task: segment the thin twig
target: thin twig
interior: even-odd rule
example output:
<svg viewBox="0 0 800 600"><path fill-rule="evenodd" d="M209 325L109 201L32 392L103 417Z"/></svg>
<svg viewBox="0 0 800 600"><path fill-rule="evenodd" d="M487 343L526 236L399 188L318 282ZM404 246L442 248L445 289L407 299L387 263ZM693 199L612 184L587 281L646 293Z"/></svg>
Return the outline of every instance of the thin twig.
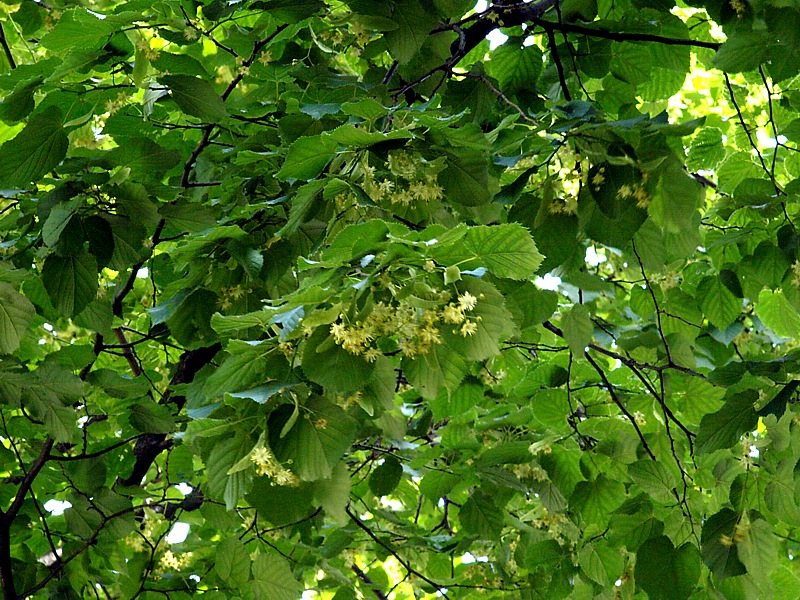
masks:
<svg viewBox="0 0 800 600"><path fill-rule="evenodd" d="M617 395L615 389L608 379L604 371L590 355L586 352L585 358L598 374L610 396L614 402L619 408L632 425L638 436L645 450L652 460L657 460L655 455L649 446L635 418L624 405Z"/></svg>
<svg viewBox="0 0 800 600"><path fill-rule="evenodd" d="M410 573L418 577L433 587L441 597L450 600L446 592L446 587L435 582L415 569L390 546L376 535L371 529L352 512L349 506L345 506L345 510L350 519L374 541L395 557L400 564Z"/></svg>
<svg viewBox="0 0 800 600"><path fill-rule="evenodd" d="M483 82L489 89L493 93L502 101L513 109L527 122L533 125L537 125L536 120L528 116L520 106L511 100L500 90L495 86L493 84L489 78L482 74L468 73L467 72L466 77L477 79Z"/></svg>
<svg viewBox="0 0 800 600"><path fill-rule="evenodd" d="M569 102L573 99L572 98L567 83L563 66L557 49L557 45L553 29L549 28L546 32L548 39L548 45L550 49L551 55L555 64L560 84L565 99Z"/></svg>
<svg viewBox="0 0 800 600"><path fill-rule="evenodd" d="M0 22L0 45L2 45L3 50L11 68L15 69L17 65L15 61L10 47L7 41L4 30Z"/></svg>
<svg viewBox="0 0 800 600"><path fill-rule="evenodd" d="M752 148L755 152L763 169L770 179L777 194L783 193L773 175L773 174L767 166L762 154L759 149L751 133L750 129L745 122L744 117L736 99L734 91L728 74L724 72L724 77L731 101L735 109L739 121Z"/></svg>

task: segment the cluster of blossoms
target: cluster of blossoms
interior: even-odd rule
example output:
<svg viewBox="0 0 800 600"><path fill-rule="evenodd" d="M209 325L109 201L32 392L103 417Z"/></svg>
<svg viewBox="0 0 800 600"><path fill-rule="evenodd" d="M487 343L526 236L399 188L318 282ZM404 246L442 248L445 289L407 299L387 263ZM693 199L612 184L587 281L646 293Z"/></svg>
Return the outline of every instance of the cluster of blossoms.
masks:
<svg viewBox="0 0 800 600"><path fill-rule="evenodd" d="M159 567L163 570L168 570L179 571L190 564L192 555L192 552L183 552L180 556L176 556L171 550L167 549L162 555L159 560Z"/></svg>
<svg viewBox="0 0 800 600"><path fill-rule="evenodd" d="M735 526L732 537L725 534L720 535L720 542L723 546L730 547L746 540L750 529L750 524L741 520Z"/></svg>
<svg viewBox="0 0 800 600"><path fill-rule="evenodd" d="M792 277L791 282L795 287L800 288L800 261L796 261L791 265L792 273Z"/></svg>
<svg viewBox="0 0 800 600"><path fill-rule="evenodd" d="M299 482L296 476L279 462L270 449L262 445L255 448L250 455L250 460L255 464L256 472L259 476L269 476L272 480L273 485L286 486L290 486L297 485Z"/></svg>
<svg viewBox="0 0 800 600"><path fill-rule="evenodd" d="M385 166L394 178L389 178L378 181L375 176L375 167L369 166L363 167L364 180L363 187L372 200L379 202L387 199L391 204L407 206L417 202L429 202L441 199L443 195L443 188L437 184L437 178L440 167L438 163L425 162L420 156L404 151L391 151Z"/></svg>
<svg viewBox="0 0 800 600"><path fill-rule="evenodd" d="M477 333L479 317L472 317L467 314L473 311L479 299L468 292L458 295L457 301L448 303L440 310L433 308L416 308L404 300L395 305L378 302L370 314L363 320L347 325L344 314L330 327L335 342L348 352L355 355L362 355L368 362L373 362L383 353L374 343L381 338L395 338L398 348L403 355L410 358L426 354L436 345L443 342L439 323L461 325L455 331L466 337Z"/></svg>
<svg viewBox="0 0 800 600"><path fill-rule="evenodd" d="M557 541L562 546L567 543L563 526L567 524L568 520L562 513L550 514L546 508L543 508L544 513L542 517L533 520L531 525L539 529L546 529L555 541Z"/></svg>
<svg viewBox="0 0 800 600"><path fill-rule="evenodd" d="M652 198L645 188L645 184L647 180L648 173L641 173L641 181L634 184L624 184L619 187L616 194L617 199L625 200L630 198L635 200L638 208L645 209L649 206ZM593 175L590 182L594 191L599 191L601 186L605 183L606 179L605 174L605 167L600 167L597 172Z"/></svg>
<svg viewBox="0 0 800 600"><path fill-rule="evenodd" d="M632 186L625 184L620 187L617 193L618 198L623 199L634 198L638 207L645 210L650 204L651 198L645 189L643 183L639 183L634 186Z"/></svg>
<svg viewBox="0 0 800 600"><path fill-rule="evenodd" d="M524 463L513 466L512 470L517 477L521 479L529 478L535 480L533 481L542 482L547 481L549 477L546 471L540 466L534 463Z"/></svg>

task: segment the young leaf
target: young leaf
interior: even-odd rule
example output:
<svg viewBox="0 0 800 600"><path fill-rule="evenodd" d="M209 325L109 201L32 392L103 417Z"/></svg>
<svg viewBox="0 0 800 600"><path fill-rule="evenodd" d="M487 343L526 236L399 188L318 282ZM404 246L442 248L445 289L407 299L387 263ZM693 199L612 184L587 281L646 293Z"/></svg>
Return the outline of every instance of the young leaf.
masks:
<svg viewBox="0 0 800 600"><path fill-rule="evenodd" d="M173 98L183 112L189 115L197 117L204 121L217 122L225 118L227 114L223 100L216 92L211 84L203 79L185 75L165 75L160 77L160 81L170 89Z"/></svg>

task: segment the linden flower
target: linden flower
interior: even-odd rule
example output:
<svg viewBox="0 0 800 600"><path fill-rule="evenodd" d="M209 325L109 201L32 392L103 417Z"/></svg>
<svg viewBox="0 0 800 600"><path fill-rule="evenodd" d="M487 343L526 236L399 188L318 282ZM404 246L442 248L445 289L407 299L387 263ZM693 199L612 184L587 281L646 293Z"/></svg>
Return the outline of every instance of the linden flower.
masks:
<svg viewBox="0 0 800 600"><path fill-rule="evenodd" d="M392 180L382 180L378 186L379 190L384 194L391 194L394 188L395 184Z"/></svg>
<svg viewBox="0 0 800 600"><path fill-rule="evenodd" d="M792 272L793 274L792 279L792 284L796 287L800 288L800 261L795 261L792 266Z"/></svg>
<svg viewBox="0 0 800 600"><path fill-rule="evenodd" d="M592 184L596 186L599 186L605 182L605 178L602 172L597 172L592 178Z"/></svg>
<svg viewBox="0 0 800 600"><path fill-rule="evenodd" d="M333 335L336 342L341 343L345 337L346 327L342 322L332 323L330 330Z"/></svg>
<svg viewBox="0 0 800 600"><path fill-rule="evenodd" d="M445 323L458 324L462 323L464 321L465 317L463 309L452 303L450 303L443 308L442 313L442 317Z"/></svg>
<svg viewBox="0 0 800 600"><path fill-rule="evenodd" d="M633 195L637 202L637 206L643 209L648 207L650 203L650 197L642 186L638 186L635 190Z"/></svg>
<svg viewBox="0 0 800 600"><path fill-rule="evenodd" d="M381 352L375 348L369 348L364 354L364 358L367 362L371 363L376 362L377 358L381 356Z"/></svg>
<svg viewBox="0 0 800 600"><path fill-rule="evenodd" d="M617 195L619 198L626 199L633 195L633 189L629 185L625 184L619 188Z"/></svg>
<svg viewBox="0 0 800 600"><path fill-rule="evenodd" d="M463 337L471 336L475 334L478 328L476 323L472 321L466 321L462 326L460 332Z"/></svg>
<svg viewBox="0 0 800 600"><path fill-rule="evenodd" d="M458 300L459 306L462 310L466 312L470 311L474 309L477 303L478 298L468 292L463 292L465 293L459 295Z"/></svg>

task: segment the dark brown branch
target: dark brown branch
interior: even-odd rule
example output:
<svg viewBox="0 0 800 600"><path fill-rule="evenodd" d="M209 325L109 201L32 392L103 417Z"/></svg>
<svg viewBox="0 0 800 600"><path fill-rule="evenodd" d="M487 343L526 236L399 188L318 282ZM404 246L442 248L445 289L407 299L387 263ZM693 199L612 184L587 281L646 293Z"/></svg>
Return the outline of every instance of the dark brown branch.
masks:
<svg viewBox="0 0 800 600"><path fill-rule="evenodd" d="M399 563L405 568L407 572L418 577L430 585L444 598L450 600L446 592L446 587L435 582L415 569L392 548L381 539L363 522L352 512L348 505L345 510L350 519L375 542L396 558Z"/></svg>
<svg viewBox="0 0 800 600"><path fill-rule="evenodd" d="M654 34L638 33L616 32L568 23L560 23L546 20L534 16L530 21L546 30L553 30L568 33L577 33L592 37L621 42L652 42L667 45L698 47L714 50L718 50L722 44L717 42L708 42L692 39L667 37Z"/></svg>
<svg viewBox="0 0 800 600"><path fill-rule="evenodd" d="M117 479L119 483L126 486L139 485L157 456L162 452L172 446L172 440L166 439L166 434L145 433L139 437L133 451L136 461L129 477ZM170 385L192 382L196 373L204 366L209 363L221 348L221 344L217 343L213 345L184 352L179 359L178 367L171 381ZM164 403L173 402L180 410L183 406L186 398L182 396L173 396L168 389L160 401Z"/></svg>
<svg viewBox="0 0 800 600"><path fill-rule="evenodd" d="M3 50L11 68L13 69L17 66L15 61L10 47L7 41L4 30L0 22L0 45L2 45Z"/></svg>
<svg viewBox="0 0 800 600"><path fill-rule="evenodd" d="M563 66L557 49L557 45L553 29L547 29L548 44L553 60L555 64L560 84L565 100L571 101L572 99L567 83Z"/></svg>
<svg viewBox="0 0 800 600"><path fill-rule="evenodd" d="M268 44L289 25L284 24L279 26L274 32L262 40L257 41L254 46L250 56L242 62L242 67L226 88L221 95L223 102L229 97L244 77L244 71L252 65L255 61L262 49ZM190 187L189 177L197 159L207 146L209 145L211 136L216 126L215 124L210 124L205 127L200 141L184 164L183 173L181 179L180 186L184 188Z"/></svg>
<svg viewBox="0 0 800 600"><path fill-rule="evenodd" d="M139 271L145 263L145 261L139 261L131 267L131 273L123 286L115 295L112 304L112 313L118 317L122 317L123 311L122 305L125 298L130 292L133 287ZM152 247L154 248L161 241L160 236L166 222L162 218L157 225L154 233L152 237Z"/></svg>
<svg viewBox="0 0 800 600"><path fill-rule="evenodd" d="M128 342L121 328L118 327L113 330L118 341L119 342L122 353L128 364L134 377L137 377L142 374L142 370L132 351L131 346Z"/></svg>
<svg viewBox="0 0 800 600"><path fill-rule="evenodd" d="M2 517L3 521L10 525L18 513L22 506L25 497L29 491L36 477L49 459L49 455L54 443L53 438L47 437L39 454L33 462L25 475L12 503L10 507Z"/></svg>
<svg viewBox="0 0 800 600"><path fill-rule="evenodd" d="M370 579L367 574L363 571L354 563L351 568L358 578L367 585L376 597L380 600L389 600L385 593L377 588L377 584Z"/></svg>
<svg viewBox="0 0 800 600"><path fill-rule="evenodd" d="M118 442L106 448L90 453L84 453L72 456L60 456L51 454L48 456L48 460L60 462L66 462L84 460L95 458L100 456L126 445L132 441L137 440L141 434L137 434L126 439Z"/></svg>
<svg viewBox="0 0 800 600"><path fill-rule="evenodd" d="M7 522L5 518L0 518L0 585L2 585L3 597L4 600L17 600L16 590L11 560L10 547L11 542L10 537L10 522Z"/></svg>
<svg viewBox="0 0 800 600"><path fill-rule="evenodd" d="M737 114L738 119L752 148L756 154L763 169L772 183L778 195L783 193L775 179L773 174L767 166L762 154L759 149L752 135L751 130L747 125L737 101L735 95L730 79L727 73L723 73L731 101Z"/></svg>
<svg viewBox="0 0 800 600"><path fill-rule="evenodd" d="M630 422L635 430L645 450L652 460L657 460L649 446L635 418L624 405L617 395L614 386L611 384L603 370L591 356L587 353L585 357L589 364L593 367L600 377L611 398L625 416Z"/></svg>
<svg viewBox="0 0 800 600"><path fill-rule="evenodd" d="M669 346L667 342L666 337L663 331L661 316L662 312L660 308L650 282L646 274L642 260L636 248L636 243L632 239L632 250L637 259L645 284L654 306L656 315L657 328L662 342L664 346L668 364L673 364Z"/></svg>
<svg viewBox="0 0 800 600"><path fill-rule="evenodd" d="M520 106L512 101L500 90L495 86L493 84L489 78L482 74L467 73L465 76L471 78L477 79L483 82L489 89L493 93L502 101L513 109L527 122L533 125L537 124L535 120L526 114Z"/></svg>

